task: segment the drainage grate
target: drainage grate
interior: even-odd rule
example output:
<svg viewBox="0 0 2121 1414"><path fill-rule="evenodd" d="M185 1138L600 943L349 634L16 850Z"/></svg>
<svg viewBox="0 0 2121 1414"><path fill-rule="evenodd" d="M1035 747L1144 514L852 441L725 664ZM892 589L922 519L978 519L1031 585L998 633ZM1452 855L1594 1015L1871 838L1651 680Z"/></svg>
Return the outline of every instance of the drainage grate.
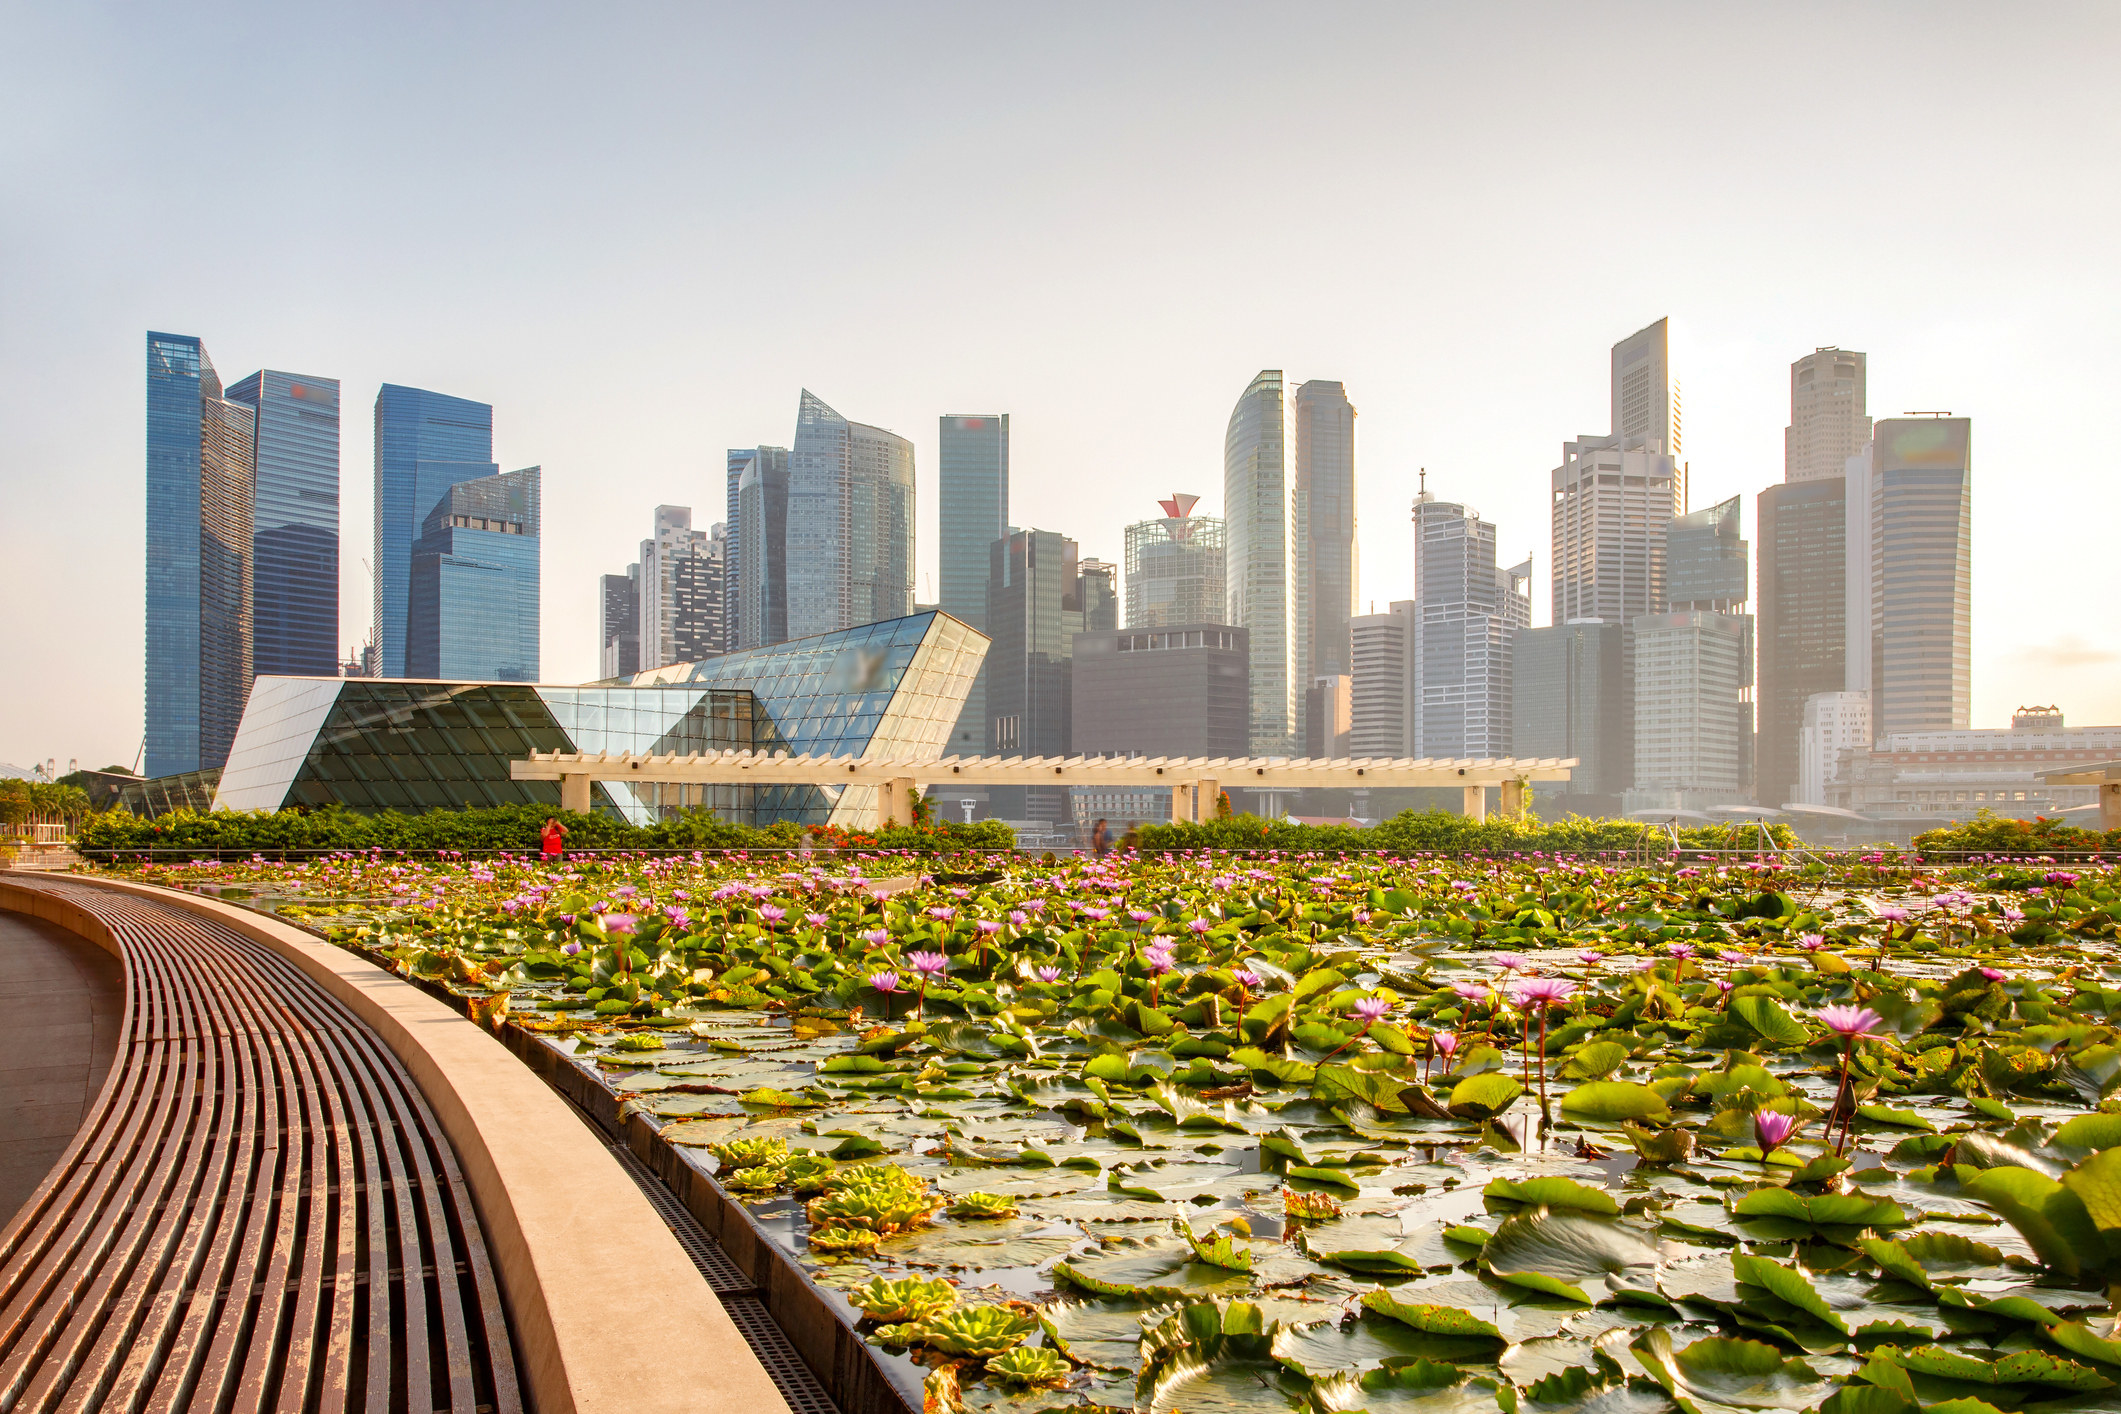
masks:
<svg viewBox="0 0 2121 1414"><path fill-rule="evenodd" d="M760 1300L751 1296L722 1297L724 1308L782 1394L792 1414L840 1414L837 1407Z"/></svg>

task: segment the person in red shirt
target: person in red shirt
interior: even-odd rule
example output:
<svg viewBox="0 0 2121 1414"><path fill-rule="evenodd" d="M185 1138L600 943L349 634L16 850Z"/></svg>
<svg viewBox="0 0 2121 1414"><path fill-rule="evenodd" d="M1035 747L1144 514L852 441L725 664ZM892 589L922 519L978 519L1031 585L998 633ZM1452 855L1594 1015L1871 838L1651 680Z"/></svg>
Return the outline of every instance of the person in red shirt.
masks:
<svg viewBox="0 0 2121 1414"><path fill-rule="evenodd" d="M569 831L554 818L549 816L539 834L542 856L545 861L557 861L563 857L564 839Z"/></svg>

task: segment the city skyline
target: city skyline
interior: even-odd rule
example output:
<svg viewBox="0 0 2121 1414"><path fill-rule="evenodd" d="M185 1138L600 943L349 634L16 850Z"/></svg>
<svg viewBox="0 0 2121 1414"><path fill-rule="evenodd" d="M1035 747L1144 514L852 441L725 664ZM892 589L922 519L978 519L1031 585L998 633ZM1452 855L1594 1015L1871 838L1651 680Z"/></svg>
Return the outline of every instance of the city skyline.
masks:
<svg viewBox="0 0 2121 1414"><path fill-rule="evenodd" d="M1235 103L1209 80L1260 41L1150 14L1119 49L1089 48L1088 27L1015 17L987 38L1008 61L925 98L921 45L958 24L941 10L859 18L833 32L782 17L747 17L723 52L756 70L799 48L820 60L793 98L856 81L843 102L779 104L761 128L736 128L669 96L667 65L703 39L684 23L630 91L557 144L506 139L504 84L446 18L411 21L431 42L418 89L396 89L380 38L355 38L299 96L162 20L88 39L81 15L35 14L16 53L6 283L5 542L19 573L100 625L90 639L41 614L0 627L0 663L64 673L87 701L0 704L0 759L132 760L140 728L138 331L195 332L225 367L323 370L342 386L340 648L360 643L371 603L368 402L383 382L448 391L495 407L497 464L545 467L545 676L579 682L596 674L593 578L624 562L648 507L722 503L722 447L787 441L786 401L803 385L913 442L919 484L915 599L936 599L935 418L964 407L1012 413L1012 520L1056 529L1113 560L1151 485L1203 493L1202 515L1225 514L1214 470L1232 393L1260 367L1329 372L1358 404L1358 610L1411 597L1412 473L1425 464L1500 528L1500 559L1546 568L1543 477L1559 438L1611 424L1601 348L1667 313L1678 336L1692 507L1758 493L1781 477L1791 361L1825 344L1867 351L1872 416L1945 408L1982 420L1982 481L1975 494L1972 721L2001 726L2022 694L2063 703L2074 721L2121 720L2121 666L2096 609L2121 583L2095 539L2121 501L2096 475L2089 426L2118 368L2077 326L2115 281L2092 251L2116 198L2077 175L2106 165L2115 135L2082 109L2105 12L2064 7L1996 36L1969 10L1941 7L1916 35L1884 9L1837 9L1832 54L1784 27L1623 6L1628 21L1563 17L1540 34L1492 16L1380 16L1363 54L1285 40L1289 91L1333 144L1288 135L1240 159L1224 152ZM146 75L175 61L202 77L201 141L231 143L314 104L318 153L232 201L137 160ZM1540 231L1554 199L1611 175L1613 136L1648 121L1672 129L1666 218L1657 229ZM1240 171L1298 153L1324 174L1384 174L1331 237L1236 221ZM1557 79L1602 56L1647 49L1670 81L1588 120L1562 114ZM435 215L392 233L359 198L388 169ZM578 45L589 101L620 92L602 66L639 46L624 24ZM1310 259L1304 285L1226 297L1269 246ZM735 185L787 211L751 234L690 194ZM1952 220L1911 231L1883 190L1954 192ZM92 525L119 545L108 569L72 564L58 546L68 525ZM536 67L559 53L557 29L533 13L507 43ZM1003 114L983 131L939 132L936 114L975 95ZM1708 59L1741 42L1778 76L1734 82ZM182 248L146 244L137 208L194 225ZM1929 76L1915 101L1874 80L1884 53ZM1449 56L1502 46L1515 58L1452 76ZM496 224L534 191L590 194ZM1831 208L1836 261L1804 259ZM1491 121L1477 143L1452 137L1470 104ZM936 178L977 165L997 177L959 190ZM1994 100L1977 113L1942 100L1975 85ZM1125 241L1097 234L1113 209L1134 213ZM614 160L614 133L645 128L652 140ZM1012 95L1075 71L1042 105ZM2031 201L2054 216L2034 231L2010 215ZM1434 220L1430 192L1449 187L1451 220ZM829 152L839 189L803 159ZM943 193L942 220L905 221Z"/></svg>

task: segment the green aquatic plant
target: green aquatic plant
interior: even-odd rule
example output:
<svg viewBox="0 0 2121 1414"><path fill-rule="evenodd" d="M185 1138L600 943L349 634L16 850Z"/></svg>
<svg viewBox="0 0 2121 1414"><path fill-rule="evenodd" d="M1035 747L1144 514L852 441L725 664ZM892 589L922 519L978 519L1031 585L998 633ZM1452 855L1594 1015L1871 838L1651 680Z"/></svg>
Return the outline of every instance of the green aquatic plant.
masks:
<svg viewBox="0 0 2121 1414"><path fill-rule="evenodd" d="M915 1278L892 1280L879 1277L846 1292L847 1299L872 1320L888 1323L920 1322L948 1310L957 1303L957 1290L948 1282Z"/></svg>

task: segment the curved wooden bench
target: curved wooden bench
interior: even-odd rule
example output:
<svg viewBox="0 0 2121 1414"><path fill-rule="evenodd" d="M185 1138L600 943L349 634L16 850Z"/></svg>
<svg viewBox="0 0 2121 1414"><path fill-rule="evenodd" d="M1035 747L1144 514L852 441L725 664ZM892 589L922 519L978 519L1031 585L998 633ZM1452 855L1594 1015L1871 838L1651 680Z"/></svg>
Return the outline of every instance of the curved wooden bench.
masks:
<svg viewBox="0 0 2121 1414"><path fill-rule="evenodd" d="M516 1361L486 1244L451 1146L417 1087L375 1033L278 955L232 931L143 900L55 879L9 885L46 894L76 913L75 929L118 954L126 969L126 1017L109 1079L65 1156L0 1236L0 1407L15 1411L180 1408L520 1411Z"/></svg>
<svg viewBox="0 0 2121 1414"><path fill-rule="evenodd" d="M30 1203L0 1233L0 1411L375 1411L613 1414L691 1410L786 1414L789 1404L648 1200L566 1103L488 1034L416 987L287 923L214 900L114 879L0 875L0 907L45 918L116 953L126 966L127 1010L118 1057L86 1124Z"/></svg>

